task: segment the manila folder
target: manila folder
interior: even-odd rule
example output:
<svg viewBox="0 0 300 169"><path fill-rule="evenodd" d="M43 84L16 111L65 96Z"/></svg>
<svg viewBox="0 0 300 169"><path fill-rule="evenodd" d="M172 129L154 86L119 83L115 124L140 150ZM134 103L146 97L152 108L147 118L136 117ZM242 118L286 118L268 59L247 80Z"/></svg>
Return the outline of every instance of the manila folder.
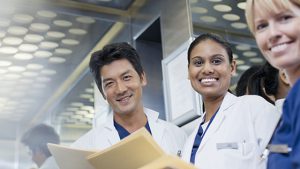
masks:
<svg viewBox="0 0 300 169"><path fill-rule="evenodd" d="M138 169L197 169L196 167L191 164L184 161L178 157L176 156L168 155L166 155Z"/></svg>
<svg viewBox="0 0 300 169"><path fill-rule="evenodd" d="M55 144L47 143L49 150L54 158L60 169L94 169L90 163L86 160L86 157L92 154L96 153L96 151L90 151L78 149L76 149L69 147Z"/></svg>
<svg viewBox="0 0 300 169"><path fill-rule="evenodd" d="M95 169L136 169L141 167L159 158L165 154L149 133L145 128L141 128L111 147L100 152L94 154L87 157L88 161L93 165Z"/></svg>

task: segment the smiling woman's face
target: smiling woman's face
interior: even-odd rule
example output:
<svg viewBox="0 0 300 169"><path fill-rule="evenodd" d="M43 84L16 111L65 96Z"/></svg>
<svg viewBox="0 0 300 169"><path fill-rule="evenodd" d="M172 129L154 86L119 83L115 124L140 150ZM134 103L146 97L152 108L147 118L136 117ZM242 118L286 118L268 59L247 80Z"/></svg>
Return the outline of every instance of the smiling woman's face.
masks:
<svg viewBox="0 0 300 169"><path fill-rule="evenodd" d="M282 8L278 4L276 10L269 11L263 10L265 9L255 3L254 8L254 34L258 46L266 59L275 67L281 69L295 69L299 68L300 64L300 8L292 3L291 8L287 9Z"/></svg>
<svg viewBox="0 0 300 169"><path fill-rule="evenodd" d="M202 41L195 46L192 50L189 58L190 62L188 70L189 72L189 78L191 82L192 87L205 98L214 98L224 96L229 88L230 84L231 77L235 71L235 60L230 63L228 54L227 53L223 46L212 40L208 39L203 41Z"/></svg>

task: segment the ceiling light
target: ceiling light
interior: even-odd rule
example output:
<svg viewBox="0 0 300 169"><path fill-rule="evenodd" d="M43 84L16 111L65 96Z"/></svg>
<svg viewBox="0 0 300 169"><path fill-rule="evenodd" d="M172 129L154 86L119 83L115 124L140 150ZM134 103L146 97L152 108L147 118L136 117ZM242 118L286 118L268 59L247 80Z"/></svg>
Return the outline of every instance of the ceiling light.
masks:
<svg viewBox="0 0 300 169"><path fill-rule="evenodd" d="M18 74L7 74L3 76L9 80L13 80L18 79L22 76Z"/></svg>
<svg viewBox="0 0 300 169"><path fill-rule="evenodd" d="M67 60L65 58L59 57L51 57L50 59L49 57L49 62L54 63L63 63Z"/></svg>
<svg viewBox="0 0 300 169"><path fill-rule="evenodd" d="M25 14L17 14L13 16L13 20L16 22L23 24L27 24L31 22L32 22L33 18L34 19L31 15Z"/></svg>
<svg viewBox="0 0 300 169"><path fill-rule="evenodd" d="M253 63L262 63L264 60L265 59L259 58L250 58L249 61Z"/></svg>
<svg viewBox="0 0 300 169"><path fill-rule="evenodd" d="M44 38L43 36L36 34L28 34L24 37L25 41L32 43L37 43L41 42Z"/></svg>
<svg viewBox="0 0 300 169"><path fill-rule="evenodd" d="M233 54L233 59L237 59L238 57L238 55L234 53Z"/></svg>
<svg viewBox="0 0 300 169"><path fill-rule="evenodd" d="M221 2L223 0L209 0L207 1L214 2Z"/></svg>
<svg viewBox="0 0 300 169"><path fill-rule="evenodd" d="M243 51L246 50L250 50L251 48L251 46L247 44L240 44L236 46L236 49L239 50Z"/></svg>
<svg viewBox="0 0 300 169"><path fill-rule="evenodd" d="M37 14L38 15L42 17L49 18L53 18L57 16L58 15L54 12L47 10L40 10L42 11L38 11Z"/></svg>
<svg viewBox="0 0 300 169"><path fill-rule="evenodd" d="M0 74L4 74L9 70L4 69L0 69Z"/></svg>
<svg viewBox="0 0 300 169"><path fill-rule="evenodd" d="M68 27L72 26L72 22L71 22L64 20L55 20L53 23L54 25L62 27Z"/></svg>
<svg viewBox="0 0 300 169"><path fill-rule="evenodd" d="M34 72L23 72L22 75L28 77L34 77L38 76L38 73Z"/></svg>
<svg viewBox="0 0 300 169"><path fill-rule="evenodd" d="M24 52L33 52L37 50L38 49L37 45L29 44L23 44L19 46L19 50L20 50Z"/></svg>
<svg viewBox="0 0 300 169"><path fill-rule="evenodd" d="M232 21L236 21L240 19L240 16L239 16L235 14L225 14L222 16L225 20Z"/></svg>
<svg viewBox="0 0 300 169"><path fill-rule="evenodd" d="M0 18L0 27L8 27L10 24L10 20L9 20L5 18Z"/></svg>
<svg viewBox="0 0 300 169"><path fill-rule="evenodd" d="M37 81L42 82L50 82L51 80L51 78L47 77L39 77L38 76Z"/></svg>
<svg viewBox="0 0 300 169"><path fill-rule="evenodd" d="M245 61L243 60L237 59L236 62L237 65L241 65L245 64Z"/></svg>
<svg viewBox="0 0 300 169"><path fill-rule="evenodd" d="M252 57L257 56L257 53L252 51L247 51L242 54L247 57Z"/></svg>
<svg viewBox="0 0 300 169"><path fill-rule="evenodd" d="M201 19L201 20L205 22L212 23L217 21L218 20L214 17L210 16L203 16L199 18Z"/></svg>
<svg viewBox="0 0 300 169"><path fill-rule="evenodd" d="M240 9L245 10L246 4L246 2L239 2L237 5Z"/></svg>
<svg viewBox="0 0 300 169"><path fill-rule="evenodd" d="M46 70L42 70L41 73L45 75L55 75L56 73L56 71L54 70L48 69L44 69Z"/></svg>
<svg viewBox="0 0 300 169"><path fill-rule="evenodd" d="M10 47L6 46L8 47L0 47L0 53L5 54L13 54L17 53L18 49L14 47Z"/></svg>
<svg viewBox="0 0 300 169"><path fill-rule="evenodd" d="M19 80L20 83L25 84L29 84L33 83L33 80L31 79L23 79ZM23 75L24 75L24 74L23 73Z"/></svg>
<svg viewBox="0 0 300 169"><path fill-rule="evenodd" d="M38 70L43 69L44 66L40 64L28 64L26 67L29 69L34 70Z"/></svg>
<svg viewBox="0 0 300 169"><path fill-rule="evenodd" d="M6 34L7 33L1 30L0 31L0 38L6 37L5 36Z"/></svg>
<svg viewBox="0 0 300 169"><path fill-rule="evenodd" d="M224 4L218 4L213 7L216 11L223 12L229 12L233 9L229 6Z"/></svg>
<svg viewBox="0 0 300 169"><path fill-rule="evenodd" d="M94 98L94 96L90 94L80 94L80 98L88 99L93 98Z"/></svg>
<svg viewBox="0 0 300 169"><path fill-rule="evenodd" d="M0 60L0 67L4 67L8 66L12 64L11 62L7 61Z"/></svg>
<svg viewBox="0 0 300 169"><path fill-rule="evenodd" d="M85 105L83 103L79 102L73 102L69 105L76 107L79 107Z"/></svg>
<svg viewBox="0 0 300 169"><path fill-rule="evenodd" d="M209 11L205 8L196 6L197 7L192 7L191 9L192 13L196 13L203 14L208 12Z"/></svg>
<svg viewBox="0 0 300 169"><path fill-rule="evenodd" d="M49 36L51 38L61 38L65 37L65 34L61 32L55 31L49 31L48 33L47 31L47 36Z"/></svg>
<svg viewBox="0 0 300 169"><path fill-rule="evenodd" d="M63 44L68 45L78 45L79 43L79 41L74 39L63 39L62 42Z"/></svg>
<svg viewBox="0 0 300 169"><path fill-rule="evenodd" d="M21 44L23 40L21 38L15 37L7 37L2 40L3 44L12 45L20 45Z"/></svg>
<svg viewBox="0 0 300 169"><path fill-rule="evenodd" d="M79 110L79 108L71 107L69 107L65 110L70 111L75 111Z"/></svg>
<svg viewBox="0 0 300 169"><path fill-rule="evenodd" d="M22 72L26 70L26 68L21 66L12 66L8 67L8 70L14 72Z"/></svg>
<svg viewBox="0 0 300 169"><path fill-rule="evenodd" d="M62 55L68 55L72 53L72 50L64 48L57 48L56 50L55 48L55 53Z"/></svg>
<svg viewBox="0 0 300 169"><path fill-rule="evenodd" d="M42 23L32 23L30 26L30 30L38 32L45 32L49 30L50 26L46 24Z"/></svg>
<svg viewBox="0 0 300 169"><path fill-rule="evenodd" d="M245 23L239 22L234 22L236 23L232 23L231 26L237 29L243 29L247 28L247 25Z"/></svg>
<svg viewBox="0 0 300 169"><path fill-rule="evenodd" d="M80 16L82 17L77 17L76 20L81 23L87 24L91 24L95 22L95 19L94 19L90 17L84 16Z"/></svg>
<svg viewBox="0 0 300 169"><path fill-rule="evenodd" d="M29 60L33 58L33 55L28 53L18 53L14 55L14 58L18 60Z"/></svg>
<svg viewBox="0 0 300 169"><path fill-rule="evenodd" d="M40 58L47 58L53 55L52 54L52 53L48 51L36 51L34 54L35 57Z"/></svg>
<svg viewBox="0 0 300 169"><path fill-rule="evenodd" d="M54 42L46 41L42 42L41 41L40 47L46 49L53 49L59 46L58 43Z"/></svg>
<svg viewBox="0 0 300 169"><path fill-rule="evenodd" d="M94 93L94 89L92 88L87 88L86 87L85 92L90 93Z"/></svg>
<svg viewBox="0 0 300 169"><path fill-rule="evenodd" d="M28 31L28 29L24 27L18 26L12 26L8 28L7 32L14 35L20 36L21 35L25 35Z"/></svg>
<svg viewBox="0 0 300 169"><path fill-rule="evenodd" d="M71 28L73 29L69 29L69 31L71 34L78 35L83 35L87 33L85 30L77 28Z"/></svg>
<svg viewBox="0 0 300 169"><path fill-rule="evenodd" d="M250 68L250 66L248 65L240 65L236 68L239 70L244 71Z"/></svg>

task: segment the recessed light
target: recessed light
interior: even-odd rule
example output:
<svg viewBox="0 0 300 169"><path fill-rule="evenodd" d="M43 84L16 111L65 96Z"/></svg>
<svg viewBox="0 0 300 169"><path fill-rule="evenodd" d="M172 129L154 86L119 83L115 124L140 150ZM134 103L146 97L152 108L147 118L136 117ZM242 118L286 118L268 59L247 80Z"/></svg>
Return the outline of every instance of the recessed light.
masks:
<svg viewBox="0 0 300 169"><path fill-rule="evenodd" d="M232 21L236 21L240 19L240 16L239 16L235 14L225 14L222 16L225 20Z"/></svg>
<svg viewBox="0 0 300 169"><path fill-rule="evenodd" d="M217 4L216 6L215 4L213 8L217 11L222 12L229 12L233 9L229 6L224 4Z"/></svg>
<svg viewBox="0 0 300 169"><path fill-rule="evenodd" d="M28 69L35 70L39 70L44 68L44 66L40 64L29 64L25 67Z"/></svg>
<svg viewBox="0 0 300 169"><path fill-rule="evenodd" d="M72 50L64 48L56 48L55 51L56 54L63 55L68 55L72 53Z"/></svg>
<svg viewBox="0 0 300 169"><path fill-rule="evenodd" d="M10 24L10 20L9 20L5 18L0 18L0 27L8 27Z"/></svg>
<svg viewBox="0 0 300 169"><path fill-rule="evenodd" d="M27 34L24 38L25 41L33 43L37 43L41 42L44 38L43 36L36 34Z"/></svg>
<svg viewBox="0 0 300 169"><path fill-rule="evenodd" d="M38 32L45 32L49 30L50 26L46 24L42 23L32 23L30 26L30 30Z"/></svg>
<svg viewBox="0 0 300 169"><path fill-rule="evenodd" d="M78 45L79 43L79 41L74 39L63 39L62 42L63 44L68 45Z"/></svg>
<svg viewBox="0 0 300 169"><path fill-rule="evenodd" d="M28 31L28 29L24 27L20 26L12 26L8 28L7 32L14 35L20 36L21 35L25 35Z"/></svg>
<svg viewBox="0 0 300 169"><path fill-rule="evenodd" d="M240 9L245 10L246 4L246 2L239 2L237 5Z"/></svg>
<svg viewBox="0 0 300 169"><path fill-rule="evenodd" d="M19 45L24 41L20 38L16 37L7 37L2 40L3 44L12 45Z"/></svg>
<svg viewBox="0 0 300 169"><path fill-rule="evenodd" d="M46 49L53 49L59 46L58 43L54 42L46 41L42 42L41 41L40 47Z"/></svg>
<svg viewBox="0 0 300 169"><path fill-rule="evenodd" d="M57 26L64 27L68 27L72 26L72 22L71 22L64 20L57 20L53 21L53 24Z"/></svg>
<svg viewBox="0 0 300 169"><path fill-rule="evenodd" d="M231 26L237 29L243 29L247 28L247 25L245 23L239 22L234 22L236 23L232 23Z"/></svg>
<svg viewBox="0 0 300 169"><path fill-rule="evenodd" d="M250 68L250 66L248 65L240 65L236 68L239 70L244 71Z"/></svg>
<svg viewBox="0 0 300 169"><path fill-rule="evenodd" d="M8 70L14 72L22 72L26 70L26 68L21 66L12 66L8 67Z"/></svg>
<svg viewBox="0 0 300 169"><path fill-rule="evenodd" d="M71 28L73 29L69 29L69 33L76 35L83 35L87 33L85 30L77 28Z"/></svg>
<svg viewBox="0 0 300 169"><path fill-rule="evenodd" d="M249 61L253 63L262 63L264 60L265 59L259 58L250 58Z"/></svg>
<svg viewBox="0 0 300 169"><path fill-rule="evenodd" d="M19 46L19 50L23 51L24 52L33 52L37 50L38 48L38 46L33 44L23 44Z"/></svg>
<svg viewBox="0 0 300 169"><path fill-rule="evenodd" d="M50 59L49 57L49 62L54 63L63 63L67 60L65 58L59 57L51 57Z"/></svg>
<svg viewBox="0 0 300 169"><path fill-rule="evenodd" d="M55 12L47 10L40 10L42 11L38 11L37 14L38 15L42 17L49 18L55 18L57 15Z"/></svg>
<svg viewBox="0 0 300 169"><path fill-rule="evenodd" d="M22 75L28 77L34 77L38 76L38 73L36 72L23 72Z"/></svg>
<svg viewBox="0 0 300 169"><path fill-rule="evenodd" d="M91 18L93 17L82 16L81 17L77 17L76 20L81 23L87 24L91 24L95 22L95 19Z"/></svg>
<svg viewBox="0 0 300 169"><path fill-rule="evenodd" d="M56 71L54 70L49 69L45 69L41 71L42 74L47 75L55 75L56 73Z"/></svg>
<svg viewBox="0 0 300 169"><path fill-rule="evenodd" d="M196 6L198 7L192 7L191 9L192 13L196 13L203 14L208 12L209 11L205 8L201 7Z"/></svg>
<svg viewBox="0 0 300 169"><path fill-rule="evenodd" d="M61 38L65 37L65 34L61 32L55 31L49 31L48 33L47 31L47 36L49 36L51 38Z"/></svg>
<svg viewBox="0 0 300 169"><path fill-rule="evenodd" d="M218 20L214 17L210 16L203 16L199 18L201 19L201 20L205 22L212 23L217 21Z"/></svg>
<svg viewBox="0 0 300 169"><path fill-rule="evenodd" d="M83 103L79 102L73 102L69 105L76 107L80 107L84 105Z"/></svg>
<svg viewBox="0 0 300 169"><path fill-rule="evenodd" d="M42 82L50 82L51 80L51 78L47 77L39 77L38 76L37 81Z"/></svg>
<svg viewBox="0 0 300 169"><path fill-rule="evenodd" d="M40 58L47 58L53 55L52 54L52 53L48 51L44 51L38 50L40 51L36 51L34 54L35 57Z"/></svg>
<svg viewBox="0 0 300 169"><path fill-rule="evenodd" d="M0 60L0 67L6 67L11 65L12 63L10 61L6 61Z"/></svg>
<svg viewBox="0 0 300 169"><path fill-rule="evenodd" d="M7 33L1 30L0 31L0 38L6 37L5 36L6 34Z"/></svg>
<svg viewBox="0 0 300 169"><path fill-rule="evenodd" d="M240 44L236 46L236 49L239 50L243 51L246 50L250 50L251 48L251 46L247 44Z"/></svg>
<svg viewBox="0 0 300 169"><path fill-rule="evenodd" d="M34 19L31 15L25 14L17 14L13 16L13 20L16 22L23 24L27 24L31 22L32 22L33 18Z"/></svg>
<svg viewBox="0 0 300 169"><path fill-rule="evenodd" d="M247 52L243 52L243 55L247 57L252 57L257 56L257 53L252 51L245 51Z"/></svg>
<svg viewBox="0 0 300 169"><path fill-rule="evenodd" d="M18 53L14 55L14 58L18 60L29 60L33 58L33 55L28 53Z"/></svg>
<svg viewBox="0 0 300 169"><path fill-rule="evenodd" d="M237 65L241 65L245 64L245 61L243 60L237 59L236 62Z"/></svg>
<svg viewBox="0 0 300 169"><path fill-rule="evenodd" d="M4 46L5 47L0 47L0 53L5 54L13 54L17 53L18 49L14 47Z"/></svg>

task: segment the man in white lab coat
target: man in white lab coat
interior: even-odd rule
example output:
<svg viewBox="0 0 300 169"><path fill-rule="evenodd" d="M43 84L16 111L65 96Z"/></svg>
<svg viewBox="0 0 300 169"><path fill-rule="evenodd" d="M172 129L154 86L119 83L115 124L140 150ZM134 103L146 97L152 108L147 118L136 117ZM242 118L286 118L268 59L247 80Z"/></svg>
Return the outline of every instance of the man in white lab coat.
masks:
<svg viewBox="0 0 300 169"><path fill-rule="evenodd" d="M102 50L93 53L89 65L99 90L111 107L112 111L104 124L91 130L72 144L72 147L96 150L101 150L109 147L113 145L140 128L145 127L164 151L170 154L180 154L186 139L186 135L182 129L168 122L158 119L158 112L145 108L142 101L142 88L148 83L140 61L139 56L135 49L127 43L116 43L105 46Z"/></svg>

